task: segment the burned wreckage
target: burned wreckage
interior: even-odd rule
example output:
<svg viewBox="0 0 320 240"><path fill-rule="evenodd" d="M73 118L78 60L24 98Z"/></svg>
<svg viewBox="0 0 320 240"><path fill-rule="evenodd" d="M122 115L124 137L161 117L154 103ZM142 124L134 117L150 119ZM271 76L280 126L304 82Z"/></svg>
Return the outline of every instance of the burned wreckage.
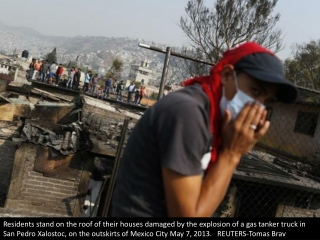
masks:
<svg viewBox="0 0 320 240"><path fill-rule="evenodd" d="M44 128L38 124L30 123L25 123L24 127L23 127L20 141L24 142L28 142L39 145L47 147L50 149L50 153L52 157L57 157L60 155L64 155L64 156L78 152L83 151L90 151L92 148L92 141L90 140L89 133L82 122L77 121L72 123L68 125L60 125L60 129L55 132Z"/></svg>
<svg viewBox="0 0 320 240"><path fill-rule="evenodd" d="M123 108L119 106L113 107L110 103L57 87L50 89L38 89L31 85L26 89L8 86L7 92L0 92L0 153L9 147L10 157L0 156L0 173L2 167L4 173L0 179L0 214L13 214L24 216L101 216L106 215L110 204L110 190L115 181L111 174L125 144L127 138L136 121L141 114L141 109L133 109L129 106Z"/></svg>

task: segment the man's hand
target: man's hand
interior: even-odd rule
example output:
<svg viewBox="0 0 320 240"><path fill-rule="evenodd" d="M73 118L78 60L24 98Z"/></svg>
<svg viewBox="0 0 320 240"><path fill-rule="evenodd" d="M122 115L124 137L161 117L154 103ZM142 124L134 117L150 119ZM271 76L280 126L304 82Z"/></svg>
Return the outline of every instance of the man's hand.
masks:
<svg viewBox="0 0 320 240"><path fill-rule="evenodd" d="M231 112L226 109L222 132L222 153L235 157L229 159L235 159L236 162L233 162L237 165L242 155L243 155L250 151L260 138L264 136L267 132L270 126L270 122L266 121L267 111L265 108L258 103L248 103L242 110L239 114L237 118L233 122L232 119ZM255 126L256 128L255 130L254 128L249 126Z"/></svg>

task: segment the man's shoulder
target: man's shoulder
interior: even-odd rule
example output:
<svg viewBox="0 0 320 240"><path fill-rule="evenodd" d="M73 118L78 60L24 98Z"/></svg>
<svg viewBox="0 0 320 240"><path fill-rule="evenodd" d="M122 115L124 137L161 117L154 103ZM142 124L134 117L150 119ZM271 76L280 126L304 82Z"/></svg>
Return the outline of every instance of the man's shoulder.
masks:
<svg viewBox="0 0 320 240"><path fill-rule="evenodd" d="M186 87L174 92L170 93L162 98L164 99L162 100L166 100L166 102L174 103L178 103L182 105L202 105L208 100L205 93L203 91L201 87L202 86L192 86L190 87Z"/></svg>
<svg viewBox="0 0 320 240"><path fill-rule="evenodd" d="M191 118L196 118L203 114L207 114L209 101L206 95L201 88L190 88L188 87L171 93L164 97L154 105L154 111L159 114L163 114L172 117L177 116Z"/></svg>

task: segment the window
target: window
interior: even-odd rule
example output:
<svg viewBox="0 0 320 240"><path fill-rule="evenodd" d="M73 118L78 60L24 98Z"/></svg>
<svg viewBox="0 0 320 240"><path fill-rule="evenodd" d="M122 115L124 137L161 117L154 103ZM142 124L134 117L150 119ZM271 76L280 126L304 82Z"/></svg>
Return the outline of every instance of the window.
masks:
<svg viewBox="0 0 320 240"><path fill-rule="evenodd" d="M299 111L298 114L295 125L294 133L295 132L311 136L314 136L317 124L319 114Z"/></svg>

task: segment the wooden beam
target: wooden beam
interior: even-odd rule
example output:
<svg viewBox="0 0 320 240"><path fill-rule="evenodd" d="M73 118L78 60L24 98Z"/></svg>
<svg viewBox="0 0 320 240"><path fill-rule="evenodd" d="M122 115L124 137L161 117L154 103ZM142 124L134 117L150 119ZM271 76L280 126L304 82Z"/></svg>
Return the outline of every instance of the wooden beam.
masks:
<svg viewBox="0 0 320 240"><path fill-rule="evenodd" d="M0 94L0 101L2 101L10 103L10 100L4 96Z"/></svg>
<svg viewBox="0 0 320 240"><path fill-rule="evenodd" d="M31 93L41 96L43 96L52 100L56 101L60 101L60 99L49 95L50 94L39 92L40 91L31 90Z"/></svg>
<svg viewBox="0 0 320 240"><path fill-rule="evenodd" d="M34 90L47 95L53 97L51 98L56 98L60 100L67 101L65 102L70 102L72 101L65 99L67 98L63 98L49 92L36 88L32 89Z"/></svg>

